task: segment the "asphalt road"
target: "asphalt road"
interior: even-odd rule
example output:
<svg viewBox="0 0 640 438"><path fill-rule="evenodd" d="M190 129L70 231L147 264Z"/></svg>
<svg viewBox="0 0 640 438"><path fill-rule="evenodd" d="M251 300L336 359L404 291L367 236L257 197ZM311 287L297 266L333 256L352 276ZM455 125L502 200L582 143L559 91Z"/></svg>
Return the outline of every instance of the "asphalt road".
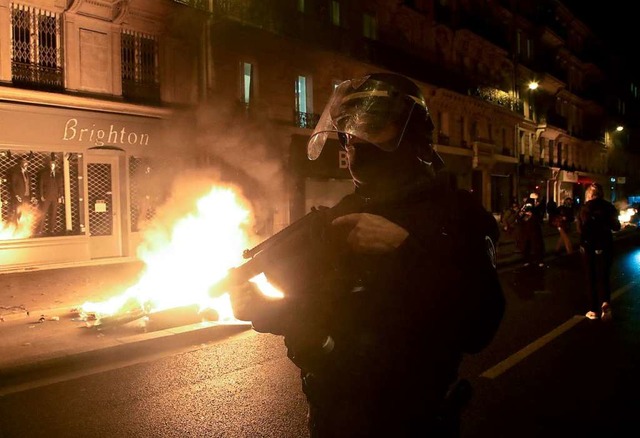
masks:
<svg viewBox="0 0 640 438"><path fill-rule="evenodd" d="M110 333L100 333L75 325L73 319L35 323L27 317L15 326L33 334L34 342L54 327L71 326L80 337L72 343L92 347L80 354L58 355L27 367L4 367L0 373L0 436L147 436L304 437L304 405L295 368L287 361L281 338L256 333L243 327L211 327L168 335L162 330L153 333L137 333L133 326ZM610 437L640 436L637 416L640 411L640 304L638 234L618 244L621 251L612 274L614 321L609 324L585 319L580 270L575 257L549 258L547 267L524 269L515 264L500 271L507 298L507 315L493 344L482 353L466 358L460 374L473 382L474 396L464 415L463 437L605 436ZM20 321L14 320L3 326L1 339L5 338L6 328ZM145 342L130 342L138 336ZM22 346L33 351L34 344Z"/></svg>

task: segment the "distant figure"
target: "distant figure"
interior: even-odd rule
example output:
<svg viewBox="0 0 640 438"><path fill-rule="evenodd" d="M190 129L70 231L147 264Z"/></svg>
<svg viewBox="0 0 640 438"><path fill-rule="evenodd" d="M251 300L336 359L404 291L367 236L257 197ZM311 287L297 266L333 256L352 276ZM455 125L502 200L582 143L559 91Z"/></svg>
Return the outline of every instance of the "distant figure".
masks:
<svg viewBox="0 0 640 438"><path fill-rule="evenodd" d="M559 254L563 245L567 254L573 254L573 246L571 242L570 236L572 224L575 220L573 201L571 197L564 198L564 200L562 205L557 209L557 213L554 217L552 225L557 228L559 235L556 245L555 250Z"/></svg>
<svg viewBox="0 0 640 438"><path fill-rule="evenodd" d="M530 194L529 198L522 207L519 214L519 221L521 225L522 248L524 259L524 266L526 267L533 263L539 267L544 267L544 259L545 249L542 228L543 220L545 212L545 206L540 202L538 194L534 192Z"/></svg>
<svg viewBox="0 0 640 438"><path fill-rule="evenodd" d="M38 228L38 235L54 235L57 222L58 206L64 202L64 179L62 173L58 168L56 160L49 160L48 165L38 172L38 192L42 217L41 216Z"/></svg>
<svg viewBox="0 0 640 438"><path fill-rule="evenodd" d="M603 198L603 187L597 183L592 183L585 191L585 203L580 211L578 218L578 229L580 233L580 251L586 278L586 284L589 300L589 309L585 316L593 321L600 316L605 321L610 320L612 316L610 302L611 298L610 279L610 270L613 258L613 236L612 231L619 231L621 226L618 216L618 211L613 204Z"/></svg>
<svg viewBox="0 0 640 438"><path fill-rule="evenodd" d="M31 188L31 177L28 171L29 162L26 157L20 157L17 164L8 170L7 175L8 188L10 197L9 212L9 220L17 226L24 209L30 206L30 202L32 197Z"/></svg>
<svg viewBox="0 0 640 438"><path fill-rule="evenodd" d="M557 228L556 222L558 217L559 212L559 208L555 200L551 199L547 204L546 209L548 219L548 223L551 227L556 228Z"/></svg>
<svg viewBox="0 0 640 438"><path fill-rule="evenodd" d="M500 223L502 230L506 236L516 238L518 221L519 206L516 200L514 199L509 207L505 208L501 214Z"/></svg>

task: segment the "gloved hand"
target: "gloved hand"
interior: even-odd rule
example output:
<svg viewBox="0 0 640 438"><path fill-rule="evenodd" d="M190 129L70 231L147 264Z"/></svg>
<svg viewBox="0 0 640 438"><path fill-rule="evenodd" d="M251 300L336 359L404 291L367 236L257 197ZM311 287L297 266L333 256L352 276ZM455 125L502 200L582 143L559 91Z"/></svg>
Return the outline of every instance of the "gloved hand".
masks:
<svg viewBox="0 0 640 438"><path fill-rule="evenodd" d="M282 298L274 298L264 295L254 282L246 282L240 286L234 288L230 291L230 295L232 308L235 318L244 321L250 321L255 331L266 333L272 333L278 335L283 335L286 329L288 319L286 315L286 310L287 302Z"/></svg>

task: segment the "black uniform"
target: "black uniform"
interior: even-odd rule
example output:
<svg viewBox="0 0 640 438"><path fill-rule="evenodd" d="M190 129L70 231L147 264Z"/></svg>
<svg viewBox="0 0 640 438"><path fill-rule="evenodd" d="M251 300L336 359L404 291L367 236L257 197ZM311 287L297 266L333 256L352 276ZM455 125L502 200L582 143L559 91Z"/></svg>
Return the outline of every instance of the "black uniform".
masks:
<svg viewBox="0 0 640 438"><path fill-rule="evenodd" d="M258 330L284 334L290 357L301 369L303 388L310 405L310 425L312 436L420 436L457 425L446 424L445 395L456 378L463 352L478 352L492 339L504 312L504 301L495 266L495 244L499 233L497 222L467 191L423 188L393 200L360 199L358 194L348 195L334 209L342 214L357 205L360 211L382 216L405 228L411 234L396 251L384 255L343 254L332 270L320 278L308 279L306 291L284 291L286 295L295 296L271 321L253 321Z"/></svg>
<svg viewBox="0 0 640 438"><path fill-rule="evenodd" d="M621 227L618 216L618 212L613 204L603 198L595 198L585 203L579 212L580 248L581 257L585 268L587 291L590 303L590 311L598 313L600 309L600 304L605 302L609 303L611 299L610 280L610 270L613 258L613 238L612 231L619 231Z"/></svg>

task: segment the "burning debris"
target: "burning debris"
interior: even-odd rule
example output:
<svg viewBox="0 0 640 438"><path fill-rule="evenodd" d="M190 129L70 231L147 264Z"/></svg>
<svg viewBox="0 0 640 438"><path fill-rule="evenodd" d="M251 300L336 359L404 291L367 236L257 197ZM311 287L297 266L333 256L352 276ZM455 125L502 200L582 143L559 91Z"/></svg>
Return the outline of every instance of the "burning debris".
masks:
<svg viewBox="0 0 640 438"><path fill-rule="evenodd" d="M218 296L210 297L210 288L228 275L229 270L242 262L243 250L249 246L248 232L250 219L249 209L245 207L246 203L234 190L228 187L211 186L209 181L209 191L194 201L195 210L186 212L179 218L165 221L170 224L165 226L160 218L145 231L143 244L138 248L138 255L145 263L145 268L136 284L130 287L121 294L102 302L85 302L78 310L79 317L92 327L104 328L122 325L142 319L148 326L161 327L171 323L188 324L205 320L236 324L227 290ZM168 205L165 209L170 217L184 209Z"/></svg>
<svg viewBox="0 0 640 438"><path fill-rule="evenodd" d="M0 240L5 240L24 239L31 236L40 216L37 207L24 204L26 205L20 205L17 210L18 218L17 222L4 222L0 221Z"/></svg>

